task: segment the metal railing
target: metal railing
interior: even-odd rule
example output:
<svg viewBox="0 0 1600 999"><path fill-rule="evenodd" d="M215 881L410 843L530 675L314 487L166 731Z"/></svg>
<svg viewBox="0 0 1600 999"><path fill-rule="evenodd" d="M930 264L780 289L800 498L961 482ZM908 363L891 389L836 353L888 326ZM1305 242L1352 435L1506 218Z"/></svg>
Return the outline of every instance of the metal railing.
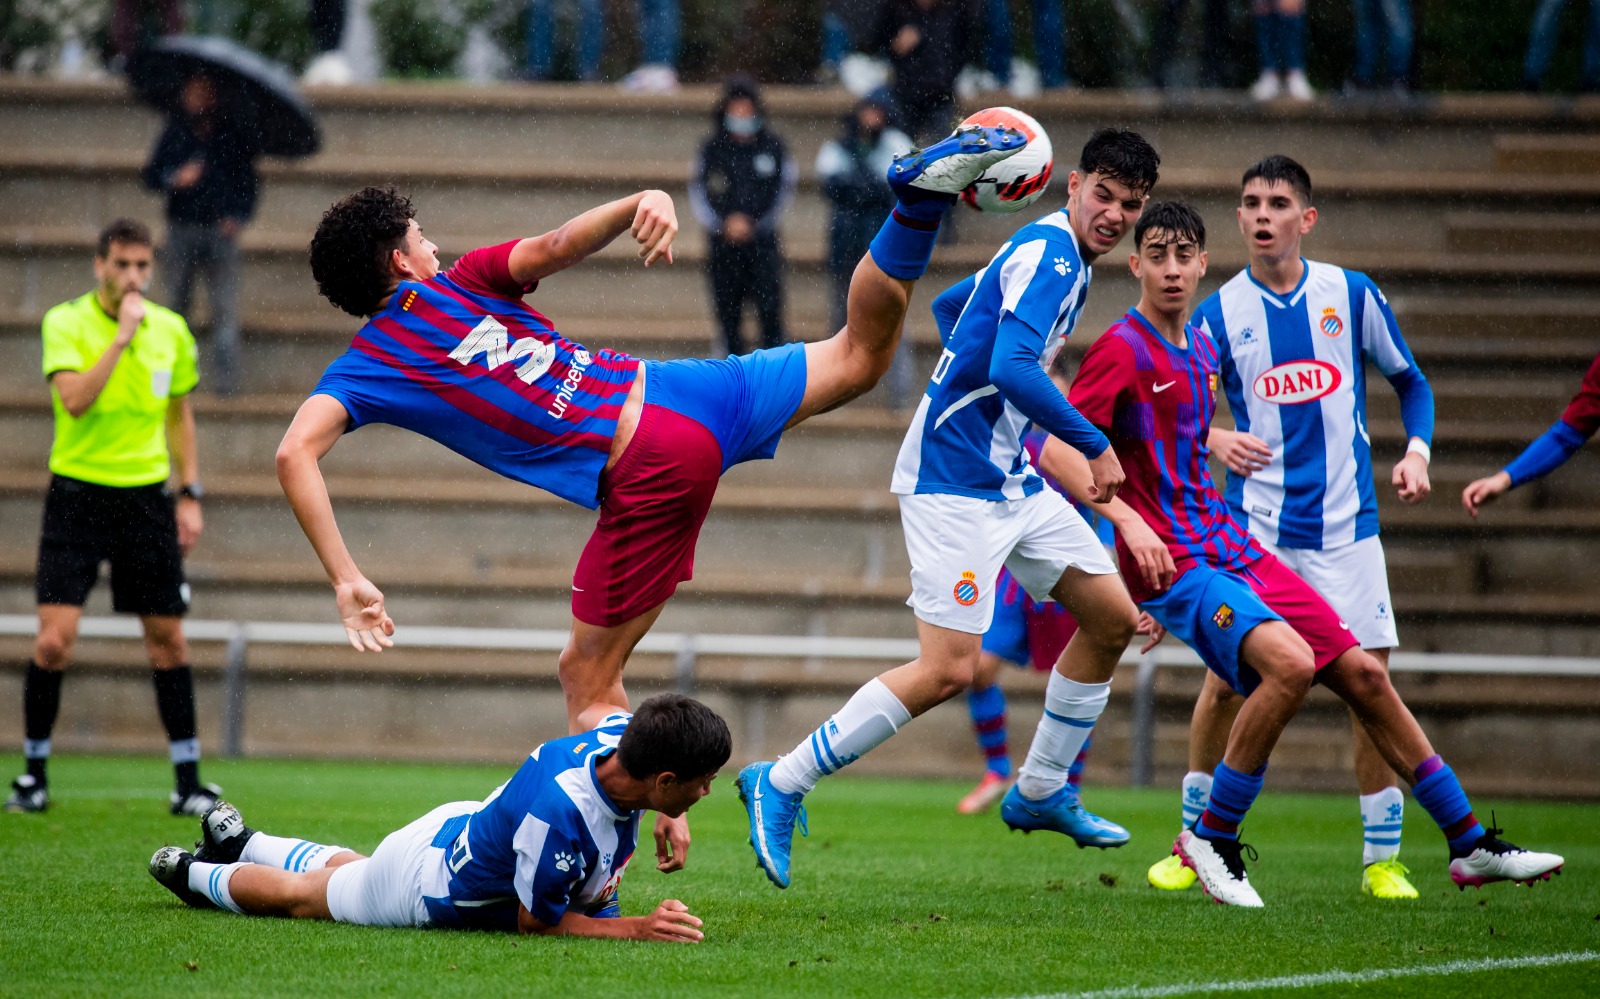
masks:
<svg viewBox="0 0 1600 999"><path fill-rule="evenodd" d="M783 658L816 661L909 661L918 655L918 643L910 639L650 632L635 647L639 653L673 655L676 687L685 694L694 692L700 656ZM222 753L241 756L250 645L347 646L343 626L321 623L189 619L183 625L189 641L222 643L226 645L222 687ZM1600 658L1396 652L1390 657L1391 672L1542 677L1600 677ZM1142 655L1131 645L1120 665L1136 669L1132 705L1131 782L1136 786L1150 783L1153 767L1156 672L1162 668L1200 669L1204 664L1191 649L1173 644ZM566 630L409 626L398 637L405 648L492 651L560 652L569 636ZM136 639L142 636L139 623L134 617L84 617L78 630L82 638ZM33 615L0 614L0 636L30 636L36 632L37 620Z"/></svg>

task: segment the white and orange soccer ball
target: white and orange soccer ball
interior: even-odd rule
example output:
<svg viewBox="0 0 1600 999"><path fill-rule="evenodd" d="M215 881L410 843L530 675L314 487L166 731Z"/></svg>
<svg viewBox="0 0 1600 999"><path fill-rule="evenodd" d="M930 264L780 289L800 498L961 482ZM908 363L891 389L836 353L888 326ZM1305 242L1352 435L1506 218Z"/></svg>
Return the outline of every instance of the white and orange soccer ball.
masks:
<svg viewBox="0 0 1600 999"><path fill-rule="evenodd" d="M1007 126L1017 129L1028 139L1027 145L1014 155L992 166L961 193L962 200L978 210L991 213L1014 213L1027 207L1040 198L1049 184L1053 167L1053 150L1047 133L1033 117L1012 107L993 107L978 112L963 120L962 125Z"/></svg>

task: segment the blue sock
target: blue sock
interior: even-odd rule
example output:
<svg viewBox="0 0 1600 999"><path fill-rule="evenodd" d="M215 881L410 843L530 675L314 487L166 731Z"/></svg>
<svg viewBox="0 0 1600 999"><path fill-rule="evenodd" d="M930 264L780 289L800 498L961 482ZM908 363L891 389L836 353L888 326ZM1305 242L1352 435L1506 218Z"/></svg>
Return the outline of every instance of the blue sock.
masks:
<svg viewBox="0 0 1600 999"><path fill-rule="evenodd" d="M917 280L926 271L938 233L939 225L947 205L931 201L907 203L902 201L885 221L870 245L869 253L879 268L890 277L901 280Z"/></svg>
<svg viewBox="0 0 1600 999"><path fill-rule="evenodd" d="M1466 853L1486 832L1474 816L1468 799L1452 769L1436 756L1417 769L1425 774L1412 788L1413 797L1429 814L1444 833L1453 854Z"/></svg>
<svg viewBox="0 0 1600 999"><path fill-rule="evenodd" d="M968 691L968 704L977 740L985 755L986 769L1003 778L1011 775L1011 762L1009 757L1006 721L1006 698L997 683L988 687Z"/></svg>
<svg viewBox="0 0 1600 999"><path fill-rule="evenodd" d="M1214 772L1210 800L1197 825L1197 834L1204 838L1215 839L1237 839L1239 825L1263 787L1265 766L1256 773L1247 775L1230 767L1225 763L1219 763Z"/></svg>

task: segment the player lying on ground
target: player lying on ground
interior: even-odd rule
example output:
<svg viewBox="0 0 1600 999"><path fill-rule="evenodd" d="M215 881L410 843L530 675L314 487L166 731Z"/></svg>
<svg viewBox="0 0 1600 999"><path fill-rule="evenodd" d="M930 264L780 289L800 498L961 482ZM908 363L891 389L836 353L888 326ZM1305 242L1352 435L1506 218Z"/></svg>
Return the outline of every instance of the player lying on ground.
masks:
<svg viewBox="0 0 1600 999"><path fill-rule="evenodd" d="M1260 790L1270 752L1314 683L1323 683L1351 707L1382 755L1444 832L1450 846L1450 878L1459 885L1546 878L1564 863L1560 856L1521 850L1479 824L1454 773L1434 751L1382 668L1317 593L1249 535L1231 515L1208 474L1206 444L1219 378L1218 347L1207 333L1187 324L1192 301L1206 266L1204 221L1186 204L1152 205L1138 221L1130 266L1141 286L1141 302L1087 351L1068 395L1080 412L1107 433L1129 465L1124 487L1104 508L1116 529L1121 567L1143 611L1198 652L1209 668L1244 698L1215 775L1208 806L1174 846L1209 894L1222 903L1259 907L1263 903L1247 878L1238 830ZM1044 451L1062 484L1083 502L1101 497L1087 459L1055 439Z"/></svg>
<svg viewBox="0 0 1600 999"><path fill-rule="evenodd" d="M1463 508L1474 518L1478 517L1479 509L1510 490L1551 473L1576 454L1586 442L1600 432L1600 354L1596 355L1583 379L1579 391L1572 399L1560 419L1523 451L1513 462L1497 473L1474 481L1465 488L1462 495Z"/></svg>
<svg viewBox="0 0 1600 999"><path fill-rule="evenodd" d="M867 392L887 370L898 343L911 288L928 264L941 219L959 191L1026 142L1016 130L968 126L942 142L897 158L888 175L899 202L853 275L846 327L825 342L792 344L723 360L644 361L605 349L595 354L557 334L550 321L521 300L541 282L630 232L646 265L670 260L677 223L670 196L651 190L600 206L543 235L471 251L445 271L414 218L411 202L393 191L366 188L329 208L311 241L310 266L323 295L346 312L369 319L299 410L277 453L278 479L333 585L339 613L353 647L377 652L390 644L394 626L381 593L360 571L341 536L318 462L345 433L370 423L388 423L422 434L505 476L601 512L573 575L572 632L558 664L571 726L595 704L625 705L623 663L679 584L692 576L694 546L721 474L739 462L773 456L783 430ZM664 831L685 849L688 829L679 823Z"/></svg>
<svg viewBox="0 0 1600 999"><path fill-rule="evenodd" d="M1133 223L1157 179L1159 156L1141 136L1108 128L1092 135L1069 177L1066 207L1020 229L982 271L943 294L966 301L901 448L891 489L898 494L909 555L920 658L872 680L782 760L748 765L737 777L758 862L773 884L788 887L793 828L802 819L801 800L817 781L861 757L917 716L971 687L993 608L992 582L1003 563L1033 597L1057 599L1080 624L1049 677L1045 709L1018 780L1002 802L1001 817L1013 829L1059 831L1081 845L1121 846L1127 831L1085 811L1066 777L1107 700L1111 675L1135 631L1138 614L1113 564L1082 516L1035 474L1019 439L1031 422L1073 442L1088 458L1102 503L1114 494L1123 474L1107 438L1074 410L1040 365L1057 351L1081 314L1093 260L1112 250Z"/></svg>
<svg viewBox="0 0 1600 999"><path fill-rule="evenodd" d="M482 801L444 804L385 838L370 858L342 847L265 834L246 827L235 806L221 802L201 819L202 838L193 854L171 845L156 852L148 865L152 876L190 906L245 914L331 920L361 925L504 930L522 933L686 942L702 940L701 923L679 900L665 899L647 916L620 917L617 888L635 849L643 809L679 817L709 792L713 779L730 754L731 739L725 722L702 703L667 693L647 699L631 717L623 712L603 716L593 729L538 746L512 777ZM668 868L670 857L661 855L657 867Z"/></svg>
<svg viewBox="0 0 1600 999"><path fill-rule="evenodd" d="M1389 477L1403 502L1418 503L1430 492L1428 466L1434 419L1433 392L1413 357L1382 291L1365 275L1301 258L1302 240L1319 221L1308 172L1286 156L1268 156L1244 172L1237 218L1250 264L1195 309L1195 323L1218 347L1221 385L1228 396L1235 430L1212 427L1206 444L1228 467L1225 495L1232 518L1324 598L1369 653L1384 667L1398 641L1378 520L1377 491L1366 419L1367 363L1374 365L1397 392L1408 449ZM1354 715L1355 769L1363 831L1361 890L1378 898L1418 898L1399 859L1404 798L1390 769ZM1185 828L1205 809L1216 762L1221 759L1241 700L1214 674L1208 674L1192 715L1189 770L1182 783L1181 805ZM1194 875L1174 854L1150 868L1149 881L1158 887L1181 890L1194 882Z"/></svg>

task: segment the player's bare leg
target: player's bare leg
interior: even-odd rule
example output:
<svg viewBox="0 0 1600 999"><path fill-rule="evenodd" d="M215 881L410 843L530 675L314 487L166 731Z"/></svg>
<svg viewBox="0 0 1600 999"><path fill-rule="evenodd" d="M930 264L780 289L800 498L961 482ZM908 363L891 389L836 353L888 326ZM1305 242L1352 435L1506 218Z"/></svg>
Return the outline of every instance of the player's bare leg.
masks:
<svg viewBox="0 0 1600 999"><path fill-rule="evenodd" d="M1375 794L1398 785L1396 773L1379 751L1353 708L1351 714L1354 743L1354 766L1359 792L1363 795ZM1367 650L1387 674L1390 649Z"/></svg>
<svg viewBox="0 0 1600 999"><path fill-rule="evenodd" d="M1420 895L1408 879L1409 869L1398 860L1405 801L1394 770L1388 764L1353 709L1351 713L1354 748L1354 766L1359 794L1358 799L1363 831L1361 888L1364 894L1383 899L1415 899ZM1390 649L1382 648L1367 651L1387 674Z"/></svg>
<svg viewBox="0 0 1600 999"><path fill-rule="evenodd" d="M1058 659L1046 688L1045 709L1016 782L1002 801L1000 817L1010 829L1023 831L1048 830L1068 835L1078 846L1117 847L1129 841L1128 830L1083 808L1076 788L1069 781L1069 769L1082 751L1108 700L1111 676L1134 635L1139 614L1118 574L1093 574L1069 566L1051 593L1080 624Z"/></svg>
<svg viewBox="0 0 1600 999"><path fill-rule="evenodd" d="M586 732L597 720L596 713L608 713L613 709L626 710L629 704L622 680L624 666L632 651L657 620L666 604L662 603L618 625L606 627L589 624L574 618L568 642L559 659L559 676L565 695L570 733Z"/></svg>

